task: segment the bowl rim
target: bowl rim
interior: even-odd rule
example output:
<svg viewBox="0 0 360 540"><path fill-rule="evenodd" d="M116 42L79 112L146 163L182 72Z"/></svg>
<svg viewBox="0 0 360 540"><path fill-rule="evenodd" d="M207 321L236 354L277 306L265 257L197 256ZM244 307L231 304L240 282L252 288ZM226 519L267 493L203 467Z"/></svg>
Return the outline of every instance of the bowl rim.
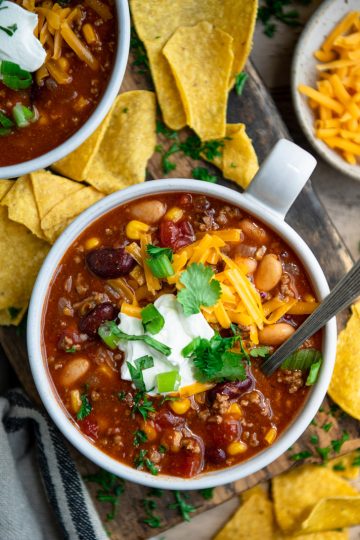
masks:
<svg viewBox="0 0 360 540"><path fill-rule="evenodd" d="M302 410L274 444L246 461L228 468L203 474L189 479L165 475L153 476L148 472L136 470L112 458L97 448L75 427L57 396L42 353L41 340L42 317L47 298L49 285L65 252L78 236L94 221L114 208L141 197L172 192L186 192L203 194L217 198L240 207L265 223L284 239L290 245L301 261L319 298L323 299L329 292L327 281L317 260L311 250L294 229L275 215L261 207L246 195L225 187L194 180L180 178L151 181L124 189L104 198L78 216L70 226L63 232L49 252L38 275L31 298L28 317L27 340L30 365L36 386L44 405L53 421L68 440L84 455L99 466L124 479L150 487L183 490L213 487L235 481L257 472L271 463L286 451L300 436L308 426L317 412L325 396L330 380L335 360L336 342L336 318L328 322L323 331L323 353L324 361L317 382L311 390Z"/></svg>
<svg viewBox="0 0 360 540"><path fill-rule="evenodd" d="M325 13L329 12L335 3L345 7L348 12L351 8L342 1L336 0L325 0L315 11L310 18L304 28L298 41L294 51L291 67L291 91L293 104L298 121L308 141L321 157L336 169L342 173L356 180L360 180L360 165L351 165L341 158L335 151L331 149L322 141L314 136L313 131L313 126L308 124L302 111L303 107L303 103L307 98L299 93L297 89L298 81L298 77L302 67L300 63L304 46L309 39L309 35L314 33L319 23L322 20ZM333 21L334 27L340 19ZM309 107L306 102L306 107Z"/></svg>
<svg viewBox="0 0 360 540"><path fill-rule="evenodd" d="M15 178L47 167L71 153L90 137L106 116L120 89L121 84L123 80L128 60L130 44L130 17L128 3L126 0L115 0L116 8L117 30L117 47L112 70L108 83L100 100L92 113L81 127L72 135L58 146L47 152L37 157L27 161L7 166L0 167L0 178Z"/></svg>

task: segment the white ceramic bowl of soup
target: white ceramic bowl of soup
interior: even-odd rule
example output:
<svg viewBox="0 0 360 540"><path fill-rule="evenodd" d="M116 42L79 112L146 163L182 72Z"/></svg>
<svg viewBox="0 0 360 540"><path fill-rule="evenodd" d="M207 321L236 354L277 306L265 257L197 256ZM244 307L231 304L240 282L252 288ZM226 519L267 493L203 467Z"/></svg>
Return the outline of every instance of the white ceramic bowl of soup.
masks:
<svg viewBox="0 0 360 540"><path fill-rule="evenodd" d="M122 478L148 486L169 489L196 489L216 486L232 482L257 472L281 456L304 432L319 409L328 388L335 360L336 342L336 320L331 320L323 330L322 350L324 359L316 384L310 389L308 397L302 409L293 421L273 444L250 459L225 469L204 473L189 479L164 475L154 476L147 472L134 469L114 459L93 445L79 430L60 401L50 377L42 344L42 325L49 287L64 254L86 227L114 208L142 197L168 193L181 192L203 194L236 206L263 222L285 241L299 258L319 299L323 299L329 292L327 281L320 266L311 250L297 233L284 220L286 213L313 171L316 161L311 155L289 141L280 140L264 163L247 192L243 194L215 184L187 179L168 179L148 182L119 191L103 199L80 215L62 234L49 252L36 281L31 300L28 319L28 349L31 368L37 389L48 412L62 433L79 451L96 464Z"/></svg>
<svg viewBox="0 0 360 540"><path fill-rule="evenodd" d="M130 19L129 8L127 0L115 0L116 24L117 26L116 31L117 47L114 58L112 71L104 92L96 107L93 112L85 122L75 133L62 143L50 151L40 156L30 160L9 166L0 167L0 178L15 178L39 169L45 168L68 155L88 139L100 124L107 114L119 91L125 72L129 55L130 37Z"/></svg>

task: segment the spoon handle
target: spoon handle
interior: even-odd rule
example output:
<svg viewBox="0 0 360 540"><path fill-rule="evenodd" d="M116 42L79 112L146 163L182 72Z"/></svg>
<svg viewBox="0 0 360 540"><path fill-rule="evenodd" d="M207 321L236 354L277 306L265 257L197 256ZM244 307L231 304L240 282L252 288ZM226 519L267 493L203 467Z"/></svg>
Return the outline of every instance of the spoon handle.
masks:
<svg viewBox="0 0 360 540"><path fill-rule="evenodd" d="M333 317L354 301L360 294L360 259L346 275L342 278L314 312L305 321L294 334L269 357L262 365L262 371L267 375L271 375L276 369L280 367L284 360L292 353L307 339L321 328Z"/></svg>

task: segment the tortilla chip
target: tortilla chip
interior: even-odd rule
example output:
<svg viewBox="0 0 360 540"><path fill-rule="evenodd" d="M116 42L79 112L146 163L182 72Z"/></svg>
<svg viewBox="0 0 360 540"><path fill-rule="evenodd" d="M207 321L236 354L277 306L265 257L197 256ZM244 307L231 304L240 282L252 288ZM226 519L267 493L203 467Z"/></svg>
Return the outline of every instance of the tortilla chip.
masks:
<svg viewBox="0 0 360 540"><path fill-rule="evenodd" d="M358 478L360 470L360 454L357 452L351 452L351 453L332 459L325 465L329 468L333 470L336 474L345 478L351 480ZM359 463L359 465L354 465L354 463Z"/></svg>
<svg viewBox="0 0 360 540"><path fill-rule="evenodd" d="M259 484L249 489L242 493L241 494L241 498L242 502L246 501L251 497L255 495L258 495L267 497L267 493L263 487Z"/></svg>
<svg viewBox="0 0 360 540"><path fill-rule="evenodd" d="M223 173L224 177L234 181L243 188L246 189L258 171L259 167L257 156L251 140L246 133L244 124L227 124L226 129L226 137L224 140L224 145L221 150L223 154L209 161L219 168Z"/></svg>
<svg viewBox="0 0 360 540"><path fill-rule="evenodd" d="M189 27L179 27L164 47L163 52L168 61L174 76L182 101L185 110L187 123L198 135L203 140L224 138L226 130L226 113L229 83L234 56L232 48L233 38L227 33L206 22L201 22L195 26Z"/></svg>
<svg viewBox="0 0 360 540"><path fill-rule="evenodd" d="M307 518L312 509L320 500L329 497L350 496L355 496L359 493L344 480L332 471L328 469L314 465L305 465L288 472L272 479L272 487L275 513L278 524L283 531L287 533L292 532L297 528L299 523ZM342 527L338 524L335 528Z"/></svg>
<svg viewBox="0 0 360 540"><path fill-rule="evenodd" d="M86 178L87 182L103 193L108 194L141 182L145 181L147 162L152 155L156 144L156 101L155 94L149 91L139 90L124 93L118 96L104 137L94 158Z"/></svg>
<svg viewBox="0 0 360 540"><path fill-rule="evenodd" d="M40 170L30 174L30 177L37 206L40 219L41 221L49 211L64 199L69 196L84 188L82 185L62 177L55 175L48 171Z"/></svg>
<svg viewBox="0 0 360 540"><path fill-rule="evenodd" d="M360 421L360 349L359 345L360 327L360 302L352 307L353 312L349 320L345 329L341 331L338 337L336 361L334 370L328 391L331 398L347 413Z"/></svg>
<svg viewBox="0 0 360 540"><path fill-rule="evenodd" d="M8 191L13 187L14 183L14 181L5 179L0 179L0 201L1 201Z"/></svg>
<svg viewBox="0 0 360 540"><path fill-rule="evenodd" d="M349 532L346 530L342 531L338 531L324 531L319 533L309 534L302 534L294 536L285 536L280 533L275 535L275 540L349 540Z"/></svg>
<svg viewBox="0 0 360 540"><path fill-rule="evenodd" d="M29 299L39 269L46 255L50 248L49 244L41 240L34 235L24 226L9 219L5 207L0 206L0 258L2 262L0 266L0 310L6 309L10 307L18 307L25 306Z"/></svg>
<svg viewBox="0 0 360 540"><path fill-rule="evenodd" d="M19 178L17 181L13 182L13 186L11 188L1 200L0 204L8 207L8 217L12 220L24 225L39 238L45 239L40 226L40 220L29 174Z"/></svg>
<svg viewBox="0 0 360 540"><path fill-rule="evenodd" d="M240 507L224 527L214 538L214 540L271 540L273 537L273 517L272 504L268 499L265 493L262 494L258 492L249 497Z"/></svg>
<svg viewBox="0 0 360 540"><path fill-rule="evenodd" d="M85 187L72 194L62 200L47 213L41 221L41 226L44 233L49 242L53 243L60 234L67 226L74 219L82 212L93 204L105 196L91 187Z"/></svg>
<svg viewBox="0 0 360 540"><path fill-rule="evenodd" d="M206 21L233 36L233 47L234 59L230 84L232 86L236 74L242 71L251 48L258 6L257 0L213 0L201 3L201 8L197 0L137 0L130 0L132 16L138 36L143 42L148 54L152 74L159 102L165 123L173 129L179 129L185 126L185 117L181 100L168 64L160 52L179 26L192 26L201 22Z"/></svg>
<svg viewBox="0 0 360 540"><path fill-rule="evenodd" d="M104 136L111 117L111 112L114 106L113 105L104 120L91 136L80 146L73 152L64 158L58 161L51 166L54 170L72 179L80 182L85 180L91 168L92 161L97 152L101 142Z"/></svg>
<svg viewBox="0 0 360 540"><path fill-rule="evenodd" d="M27 305L20 308L9 307L11 308L0 310L0 326L11 326L9 325L17 326L20 324L27 310Z"/></svg>
<svg viewBox="0 0 360 540"><path fill-rule="evenodd" d="M318 503L312 510L309 516L301 525L301 532L312 533L339 528L344 528L359 525L360 521L360 496L355 497L335 497L322 499Z"/></svg>

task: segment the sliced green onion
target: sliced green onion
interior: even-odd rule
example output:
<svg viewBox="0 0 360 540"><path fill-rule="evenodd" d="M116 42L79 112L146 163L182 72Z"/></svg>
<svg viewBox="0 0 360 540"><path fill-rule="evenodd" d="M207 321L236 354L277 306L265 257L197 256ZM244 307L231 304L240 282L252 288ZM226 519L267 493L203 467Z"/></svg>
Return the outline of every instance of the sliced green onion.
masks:
<svg viewBox="0 0 360 540"><path fill-rule="evenodd" d="M31 73L27 71L22 69L18 64L3 60L0 64L0 75L3 83L8 87L14 90L20 90L25 89L31 86L32 82L32 77Z"/></svg>
<svg viewBox="0 0 360 540"><path fill-rule="evenodd" d="M201 342L201 338L200 337L196 337L186 346L183 349L181 353L183 357L188 358L192 355L193 352L197 349Z"/></svg>
<svg viewBox="0 0 360 540"><path fill-rule="evenodd" d="M4 128L10 128L14 125L13 121L9 118L1 111L0 112L0 125Z"/></svg>
<svg viewBox="0 0 360 540"><path fill-rule="evenodd" d="M157 382L157 388L159 393L163 393L175 391L179 388L181 378L177 369L172 371L159 373L156 378Z"/></svg>
<svg viewBox="0 0 360 540"><path fill-rule="evenodd" d="M152 259L147 259L146 262L150 269L153 275L158 278L166 278L170 276L174 275L174 270L168 257L166 254L164 254Z"/></svg>
<svg viewBox="0 0 360 540"><path fill-rule="evenodd" d="M322 361L321 357L318 361L311 365L309 374L306 381L306 386L310 386L314 384L317 380L319 372L321 367Z"/></svg>
<svg viewBox="0 0 360 540"><path fill-rule="evenodd" d="M144 383L142 371L150 368L154 366L154 362L153 358L149 355L144 356L139 358L134 361L135 366L128 362L126 362L130 373L131 378L136 388L141 391L147 391Z"/></svg>
<svg viewBox="0 0 360 540"><path fill-rule="evenodd" d="M120 330L114 321L107 321L99 327L98 332L99 335L107 346L112 349L115 349L121 341L141 341L145 342L148 346L167 356L171 355L171 348L164 344L147 335L129 335Z"/></svg>
<svg viewBox="0 0 360 540"><path fill-rule="evenodd" d="M154 335L158 333L164 326L165 322L164 318L158 310L153 304L149 304L141 311L141 315L144 331L148 332Z"/></svg>
<svg viewBox="0 0 360 540"><path fill-rule="evenodd" d="M6 136L10 134L11 133L11 129L5 128L0 128L0 137L2 136Z"/></svg>
<svg viewBox="0 0 360 540"><path fill-rule="evenodd" d="M22 128L29 126L30 122L34 117L35 115L33 111L20 103L18 103L13 107L12 112L12 114L17 127Z"/></svg>
<svg viewBox="0 0 360 540"><path fill-rule="evenodd" d="M311 366L323 358L322 357L321 352L312 348L308 348L299 350L292 354L285 360L281 366L281 369L296 370L306 371L311 368Z"/></svg>
<svg viewBox="0 0 360 540"><path fill-rule="evenodd" d="M160 256L166 254L169 259L171 263L173 259L173 252L171 248L164 248L150 244L149 243L146 247L147 254L152 258L156 258Z"/></svg>

